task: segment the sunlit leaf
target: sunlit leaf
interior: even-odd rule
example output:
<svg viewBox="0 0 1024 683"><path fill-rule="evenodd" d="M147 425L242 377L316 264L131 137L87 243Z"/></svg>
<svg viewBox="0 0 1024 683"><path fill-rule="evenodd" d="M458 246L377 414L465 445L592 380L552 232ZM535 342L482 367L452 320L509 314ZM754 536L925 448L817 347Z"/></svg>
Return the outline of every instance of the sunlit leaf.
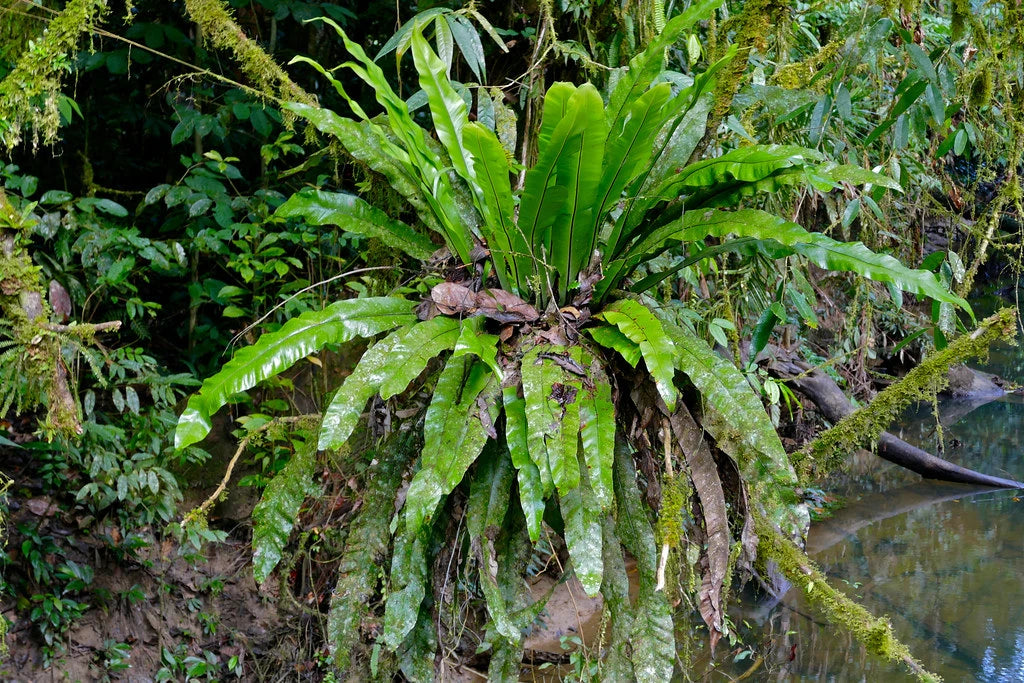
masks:
<svg viewBox="0 0 1024 683"><path fill-rule="evenodd" d="M672 340L666 335L661 323L646 306L630 299L621 299L610 304L596 317L616 326L622 334L638 345L648 370L655 382L659 392L669 409L674 410L678 391L674 384L675 365L673 360L676 350Z"/></svg>
<svg viewBox="0 0 1024 683"><path fill-rule="evenodd" d="M216 374L204 382L200 390L190 398L186 409L179 419L175 435L175 448L182 449L203 439L211 431L211 416L235 394L246 390L286 369L299 360L318 351L328 343L342 343L358 337L372 337L380 333L415 321L414 302L394 296L339 301L320 311L311 311L291 319L278 331L264 335L253 345L242 349Z"/></svg>

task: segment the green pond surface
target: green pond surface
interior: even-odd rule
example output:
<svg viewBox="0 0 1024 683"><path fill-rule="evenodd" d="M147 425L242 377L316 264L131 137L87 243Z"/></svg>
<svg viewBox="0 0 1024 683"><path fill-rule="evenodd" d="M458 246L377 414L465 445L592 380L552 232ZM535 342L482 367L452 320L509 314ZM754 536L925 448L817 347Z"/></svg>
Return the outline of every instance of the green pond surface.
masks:
<svg viewBox="0 0 1024 683"><path fill-rule="evenodd" d="M845 497L845 505L830 518L813 526L807 550L835 584L875 613L889 615L896 633L926 668L948 681L1024 681L1024 493L926 481L864 452L854 457L851 470L832 482L830 489ZM911 681L907 668L870 657L859 643L827 622L803 601L797 590L791 590L775 605L770 601L746 607L742 618L758 623L771 646L763 665L744 680L815 681ZM979 471L1024 480L1024 399L1011 395L992 402L947 400L940 405L945 458ZM939 440L932 405L912 410L893 432L915 445L936 453ZM985 369L1024 384L1024 348L995 348ZM743 672L744 666L736 664L732 674Z"/></svg>

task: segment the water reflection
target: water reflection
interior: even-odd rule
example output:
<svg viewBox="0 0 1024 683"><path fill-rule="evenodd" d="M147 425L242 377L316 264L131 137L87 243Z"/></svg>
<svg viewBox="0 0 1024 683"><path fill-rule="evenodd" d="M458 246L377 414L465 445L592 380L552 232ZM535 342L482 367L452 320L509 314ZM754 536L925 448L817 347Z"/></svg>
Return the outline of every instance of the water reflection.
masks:
<svg viewBox="0 0 1024 683"><path fill-rule="evenodd" d="M896 632L928 669L950 681L1024 681L1024 492L983 490L961 485L928 482L869 456L861 456L837 483L848 494L848 505L832 519L813 527L808 549L834 583L863 602L873 613L889 615ZM759 621L773 644L765 667L748 680L810 681L909 681L906 669L870 658L856 641L826 624L802 600L797 591L791 591L769 612L751 609L746 616ZM941 407L946 458L983 472L1016 478L1024 477L1024 404L1016 396L986 404L945 403ZM899 436L933 452L937 449L938 432L931 405L909 414ZM1014 367L993 369L1012 375L1019 371ZM1019 350L1008 359L1019 365Z"/></svg>

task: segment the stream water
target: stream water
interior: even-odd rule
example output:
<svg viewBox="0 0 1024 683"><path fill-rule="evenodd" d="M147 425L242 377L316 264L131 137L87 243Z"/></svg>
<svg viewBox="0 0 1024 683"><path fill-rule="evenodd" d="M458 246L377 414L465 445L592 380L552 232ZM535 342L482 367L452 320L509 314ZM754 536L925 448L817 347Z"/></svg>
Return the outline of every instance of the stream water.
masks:
<svg viewBox="0 0 1024 683"><path fill-rule="evenodd" d="M943 676L946 681L1024 681L1024 491L995 491L927 481L863 453L831 489L845 497L845 504L833 517L812 527L807 549L833 582L876 614L888 614L896 632L926 668ZM771 644L771 654L748 680L813 681L910 681L906 668L879 661L848 635L827 624L803 602L798 590L791 590L779 603L748 607L744 618L759 623ZM945 458L980 471L1018 479L1024 478L1024 399L1011 395L992 402L947 401L940 405ZM931 405L912 410L895 432L908 441L936 453L939 436ZM1024 384L1024 347L995 348L985 369ZM733 675L747 667L734 664Z"/></svg>

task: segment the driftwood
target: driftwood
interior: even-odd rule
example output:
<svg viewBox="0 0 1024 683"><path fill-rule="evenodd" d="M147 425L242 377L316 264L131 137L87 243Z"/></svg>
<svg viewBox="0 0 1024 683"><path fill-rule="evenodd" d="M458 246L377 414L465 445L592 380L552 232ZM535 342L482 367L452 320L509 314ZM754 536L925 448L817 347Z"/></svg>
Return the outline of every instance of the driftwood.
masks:
<svg viewBox="0 0 1024 683"><path fill-rule="evenodd" d="M876 453L885 460L901 466L929 479L1004 488L1024 488L1024 483L981 473L955 464L920 449L887 432L883 432L877 440ZM802 362L789 360L776 360L771 363L770 370L779 377L789 380L791 386L798 390L815 404L825 418L834 424L852 413L855 409L838 385L824 372L811 368Z"/></svg>

